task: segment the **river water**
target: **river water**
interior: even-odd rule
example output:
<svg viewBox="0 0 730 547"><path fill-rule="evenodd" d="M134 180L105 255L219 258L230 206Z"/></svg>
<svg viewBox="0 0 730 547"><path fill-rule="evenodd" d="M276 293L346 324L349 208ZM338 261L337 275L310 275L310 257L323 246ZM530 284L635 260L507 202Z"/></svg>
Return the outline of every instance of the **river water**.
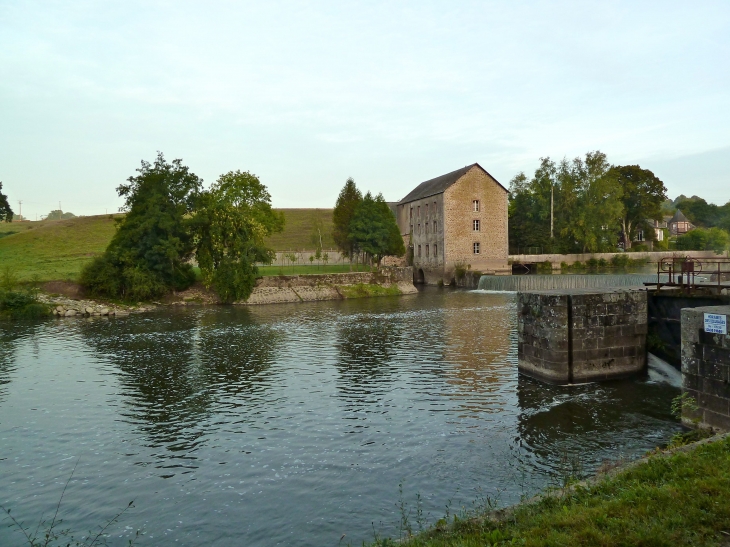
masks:
<svg viewBox="0 0 730 547"><path fill-rule="evenodd" d="M117 319L95 318L0 324L0 503L26 524L52 512L76 464L59 512L64 527L83 532L103 524L134 498L135 506L110 528L110 545L123 545L139 528L143 533L138 545L334 546L398 534L403 513L416 530L420 507L427 523L497 497L502 507L555 482L573 469L589 474L606 459L633 458L663 442L680 428L668 411L679 389L660 372L626 381L566 387L547 386L519 376L516 369L516 316L514 294L433 289L411 296L258 307L185 308ZM5 519L0 530L0 545L22 545L22 536Z"/></svg>

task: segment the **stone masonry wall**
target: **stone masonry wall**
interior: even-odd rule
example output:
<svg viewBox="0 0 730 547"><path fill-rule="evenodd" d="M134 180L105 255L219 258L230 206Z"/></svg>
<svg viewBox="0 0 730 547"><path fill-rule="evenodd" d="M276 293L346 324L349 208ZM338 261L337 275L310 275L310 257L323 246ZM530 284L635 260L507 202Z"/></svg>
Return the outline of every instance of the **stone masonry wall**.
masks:
<svg viewBox="0 0 730 547"><path fill-rule="evenodd" d="M646 362L647 305L645 291L632 289L576 290L557 290L518 294L518 367L521 373L546 381L565 384L604 380L625 377L644 370Z"/></svg>
<svg viewBox="0 0 730 547"><path fill-rule="evenodd" d="M686 308L681 311L681 367L683 379L683 390L695 399L699 407L698 411L683 411L683 420L690 421L698 419L701 426L730 430L730 336L704 332L704 314L709 313L725 315L727 323L730 324L730 306L707 306L709 307Z"/></svg>
<svg viewBox="0 0 730 547"><path fill-rule="evenodd" d="M508 262L508 194L494 179L477 167L474 167L444 192L444 244L446 268L448 274L458 262L471 265L471 269L484 272L507 273L511 271ZM475 255L472 248L475 242L480 242L480 253ZM480 220L480 231L473 231L473 220ZM479 200L480 209L477 213L473 211L473 200Z"/></svg>

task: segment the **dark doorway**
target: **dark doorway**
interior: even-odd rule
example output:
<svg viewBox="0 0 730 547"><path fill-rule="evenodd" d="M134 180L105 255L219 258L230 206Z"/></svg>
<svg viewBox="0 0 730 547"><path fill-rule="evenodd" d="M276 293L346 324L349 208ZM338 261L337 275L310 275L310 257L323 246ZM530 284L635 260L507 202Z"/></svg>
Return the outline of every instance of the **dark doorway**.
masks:
<svg viewBox="0 0 730 547"><path fill-rule="evenodd" d="M425 282L425 275L423 269L414 269L414 284L424 284Z"/></svg>

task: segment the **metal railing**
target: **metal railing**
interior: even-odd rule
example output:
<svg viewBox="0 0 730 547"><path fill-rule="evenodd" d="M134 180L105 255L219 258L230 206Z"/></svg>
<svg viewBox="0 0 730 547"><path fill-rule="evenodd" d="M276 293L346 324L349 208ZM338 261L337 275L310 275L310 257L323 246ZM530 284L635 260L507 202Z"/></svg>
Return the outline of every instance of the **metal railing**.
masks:
<svg viewBox="0 0 730 547"><path fill-rule="evenodd" d="M688 256L663 257L657 264L657 283L646 283L646 285L656 285L657 289L664 287L675 287L687 292L691 292L699 288L715 289L718 293L724 288L730 288L730 259L725 257L709 258L699 258ZM665 280L661 280L664 275Z"/></svg>

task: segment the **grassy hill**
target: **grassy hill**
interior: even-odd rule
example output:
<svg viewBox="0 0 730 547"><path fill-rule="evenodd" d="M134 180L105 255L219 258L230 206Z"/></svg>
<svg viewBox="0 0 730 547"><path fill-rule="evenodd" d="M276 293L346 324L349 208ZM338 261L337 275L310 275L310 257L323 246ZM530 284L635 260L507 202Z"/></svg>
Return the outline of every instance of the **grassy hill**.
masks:
<svg viewBox="0 0 730 547"><path fill-rule="evenodd" d="M75 280L82 267L95 256L103 252L115 232L114 218L121 215L102 215L54 221L0 223L0 269L8 267L22 280L27 281L37 276L40 281L63 280ZM276 250L310 250L315 248L314 239L318 227L321 232L323 248L327 249L334 248L332 236L332 209L279 209L285 213L286 222L285 231L269 238L268 244Z"/></svg>
<svg viewBox="0 0 730 547"><path fill-rule="evenodd" d="M75 279L83 266L95 256L103 252L115 231L115 223L112 215L81 217L65 220L0 224L0 232L17 232L0 239L0 268L8 267L22 280L29 280L35 275L42 281Z"/></svg>
<svg viewBox="0 0 730 547"><path fill-rule="evenodd" d="M270 247L278 251L291 250L312 250L316 249L317 226L321 230L322 240L322 248L332 250L335 246L332 236L333 225L332 220L332 209L276 209L284 213L286 221L284 231L269 238L268 243Z"/></svg>

